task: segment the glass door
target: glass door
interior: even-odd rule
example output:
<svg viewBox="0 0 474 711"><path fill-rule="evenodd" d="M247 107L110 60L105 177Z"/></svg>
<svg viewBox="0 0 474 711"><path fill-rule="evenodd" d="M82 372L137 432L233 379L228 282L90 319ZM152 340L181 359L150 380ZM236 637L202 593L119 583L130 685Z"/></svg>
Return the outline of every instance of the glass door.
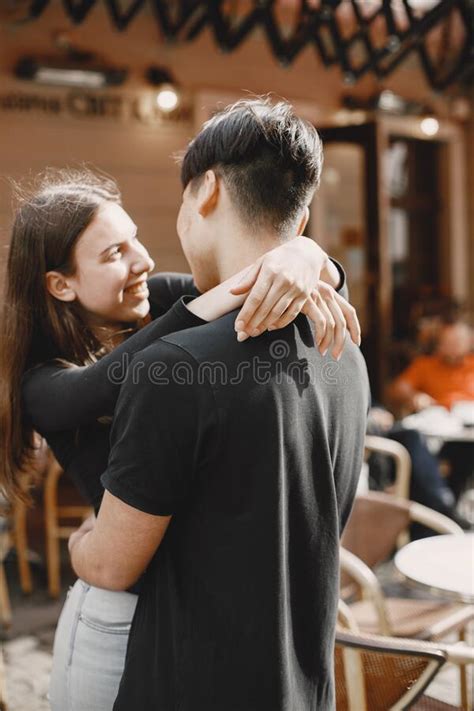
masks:
<svg viewBox="0 0 474 711"><path fill-rule="evenodd" d="M362 328L362 350L367 361L373 396L380 397L386 377L388 340L391 329L391 303L390 270L384 267L384 237L380 218L379 177L376 124L369 124L318 129L324 144L324 164L320 187L311 206L311 235L320 242L328 252L342 263L346 271L351 302L357 309Z"/></svg>

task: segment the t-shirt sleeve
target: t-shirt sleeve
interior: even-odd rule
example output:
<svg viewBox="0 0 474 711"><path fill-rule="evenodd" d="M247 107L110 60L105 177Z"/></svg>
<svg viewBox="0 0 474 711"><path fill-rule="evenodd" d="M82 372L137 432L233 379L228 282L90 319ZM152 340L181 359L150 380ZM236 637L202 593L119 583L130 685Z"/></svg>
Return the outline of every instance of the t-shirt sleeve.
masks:
<svg viewBox="0 0 474 711"><path fill-rule="evenodd" d="M349 300L349 295L346 276L345 271L341 264L337 260L330 258L331 262L335 265L339 273L340 281L338 286L336 290L341 296L347 300Z"/></svg>
<svg viewBox="0 0 474 711"><path fill-rule="evenodd" d="M151 313L155 318L167 312L177 300L184 296L199 296L200 292L196 288L193 278L190 274L185 274L169 272L161 272L149 278L147 283L150 294Z"/></svg>
<svg viewBox="0 0 474 711"><path fill-rule="evenodd" d="M32 369L25 374L22 386L23 403L26 415L35 429L47 438L48 433L76 428L90 423L101 417L113 414L120 387L124 381L127 370L133 356L161 337L183 330L206 323L186 308L186 299L182 298L164 315L156 319L133 335L96 363L86 366L63 367L55 363L42 365Z"/></svg>
<svg viewBox="0 0 474 711"><path fill-rule="evenodd" d="M192 495L197 483L197 476L204 457L212 456L217 440L217 417L213 394L209 384L201 378L198 364L187 352L176 345L161 341L135 357L131 365L118 400L111 436L111 451L107 469L101 479L104 488L129 505L147 513L165 516L177 513Z"/></svg>

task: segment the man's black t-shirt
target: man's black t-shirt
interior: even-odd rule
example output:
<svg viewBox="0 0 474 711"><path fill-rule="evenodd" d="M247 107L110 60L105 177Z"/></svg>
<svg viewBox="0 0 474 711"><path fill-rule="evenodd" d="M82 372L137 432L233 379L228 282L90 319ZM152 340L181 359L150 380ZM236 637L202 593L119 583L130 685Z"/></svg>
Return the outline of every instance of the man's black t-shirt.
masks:
<svg viewBox="0 0 474 711"><path fill-rule="evenodd" d="M340 534L349 514L361 467L369 389L365 365L359 350L349 341L338 364L316 350L309 321L301 315L287 328L238 344L234 330L235 311L220 320L165 337L135 356L119 398L112 433L112 449L108 469L101 479L106 489L130 505L153 515L173 515L165 536L146 572L130 636L125 668L114 711L326 711L334 709L333 647L338 595L338 551Z"/></svg>

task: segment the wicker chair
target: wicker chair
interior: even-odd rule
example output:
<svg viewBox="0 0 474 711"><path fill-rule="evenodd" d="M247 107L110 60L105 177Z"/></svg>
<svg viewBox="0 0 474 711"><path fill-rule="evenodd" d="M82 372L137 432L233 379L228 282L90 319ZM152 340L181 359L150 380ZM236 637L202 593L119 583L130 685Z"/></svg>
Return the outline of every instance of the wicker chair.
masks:
<svg viewBox="0 0 474 711"><path fill-rule="evenodd" d="M363 496L357 497L354 508L342 538L341 563L341 595L346 601L351 599L350 610L359 628L365 633L428 640L440 639L452 633L457 633L461 641L465 639L466 629L470 621L474 619L474 605L432 599L386 598L373 570L378 564L388 559L395 548L397 540L413 521L419 522L442 534L463 534L462 529L449 519L423 506L382 493L371 492ZM462 672L461 683L462 696L466 697L467 682L466 675ZM359 599L353 600L355 591Z"/></svg>
<svg viewBox="0 0 474 711"><path fill-rule="evenodd" d="M12 547L16 550L20 585L23 592L29 594L32 590L32 579L28 555L27 516L27 506L22 502L16 502L12 507L8 507L4 499L0 497L0 507L2 511L0 515L0 624L8 627L11 622L11 608L7 580L3 563ZM27 490L34 474L25 473L22 479L22 484Z"/></svg>
<svg viewBox="0 0 474 711"><path fill-rule="evenodd" d="M394 461L395 469L395 478L394 482L390 487L390 492L401 498L409 499L411 472L411 460L408 450L401 444L388 438L371 435L366 435L365 442L365 452L366 456L372 453L379 453L387 456Z"/></svg>
<svg viewBox="0 0 474 711"><path fill-rule="evenodd" d="M445 645L379 636L359 634L352 631L339 630L336 635L335 657L336 703L336 711L401 711L409 708L415 711L469 711L467 706L455 706L438 700L424 693L443 666L448 663L465 666L474 664L474 650L463 644Z"/></svg>
<svg viewBox="0 0 474 711"><path fill-rule="evenodd" d="M7 523L5 519L0 519L0 625L8 627L11 623L12 616L9 593L3 561L11 546L11 541L9 532L7 528Z"/></svg>
<svg viewBox="0 0 474 711"><path fill-rule="evenodd" d="M0 645L0 711L7 711L7 704L6 681L4 665L3 660L3 651Z"/></svg>
<svg viewBox="0 0 474 711"><path fill-rule="evenodd" d="M81 504L75 505L58 505L58 489L60 480L64 472L50 450L44 481L44 505L48 586L50 596L56 598L60 595L61 589L60 564L60 540L67 540L71 534L76 530L77 526L65 525L60 521L69 520L76 520L81 522L94 512L90 506Z"/></svg>

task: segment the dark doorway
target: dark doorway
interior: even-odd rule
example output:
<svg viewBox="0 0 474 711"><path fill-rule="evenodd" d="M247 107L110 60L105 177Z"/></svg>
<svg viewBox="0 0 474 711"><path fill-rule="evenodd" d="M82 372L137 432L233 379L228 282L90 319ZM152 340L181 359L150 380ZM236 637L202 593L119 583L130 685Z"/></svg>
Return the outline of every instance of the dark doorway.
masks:
<svg viewBox="0 0 474 711"><path fill-rule="evenodd" d="M390 371L392 375L406 366L417 340L420 322L425 318L434 317L444 308L444 303L449 301L448 287L441 282L441 254L440 214L442 209L439 174L440 154L440 144L435 142L392 136L385 157L386 182L390 200L388 227L389 256L393 291Z"/></svg>

